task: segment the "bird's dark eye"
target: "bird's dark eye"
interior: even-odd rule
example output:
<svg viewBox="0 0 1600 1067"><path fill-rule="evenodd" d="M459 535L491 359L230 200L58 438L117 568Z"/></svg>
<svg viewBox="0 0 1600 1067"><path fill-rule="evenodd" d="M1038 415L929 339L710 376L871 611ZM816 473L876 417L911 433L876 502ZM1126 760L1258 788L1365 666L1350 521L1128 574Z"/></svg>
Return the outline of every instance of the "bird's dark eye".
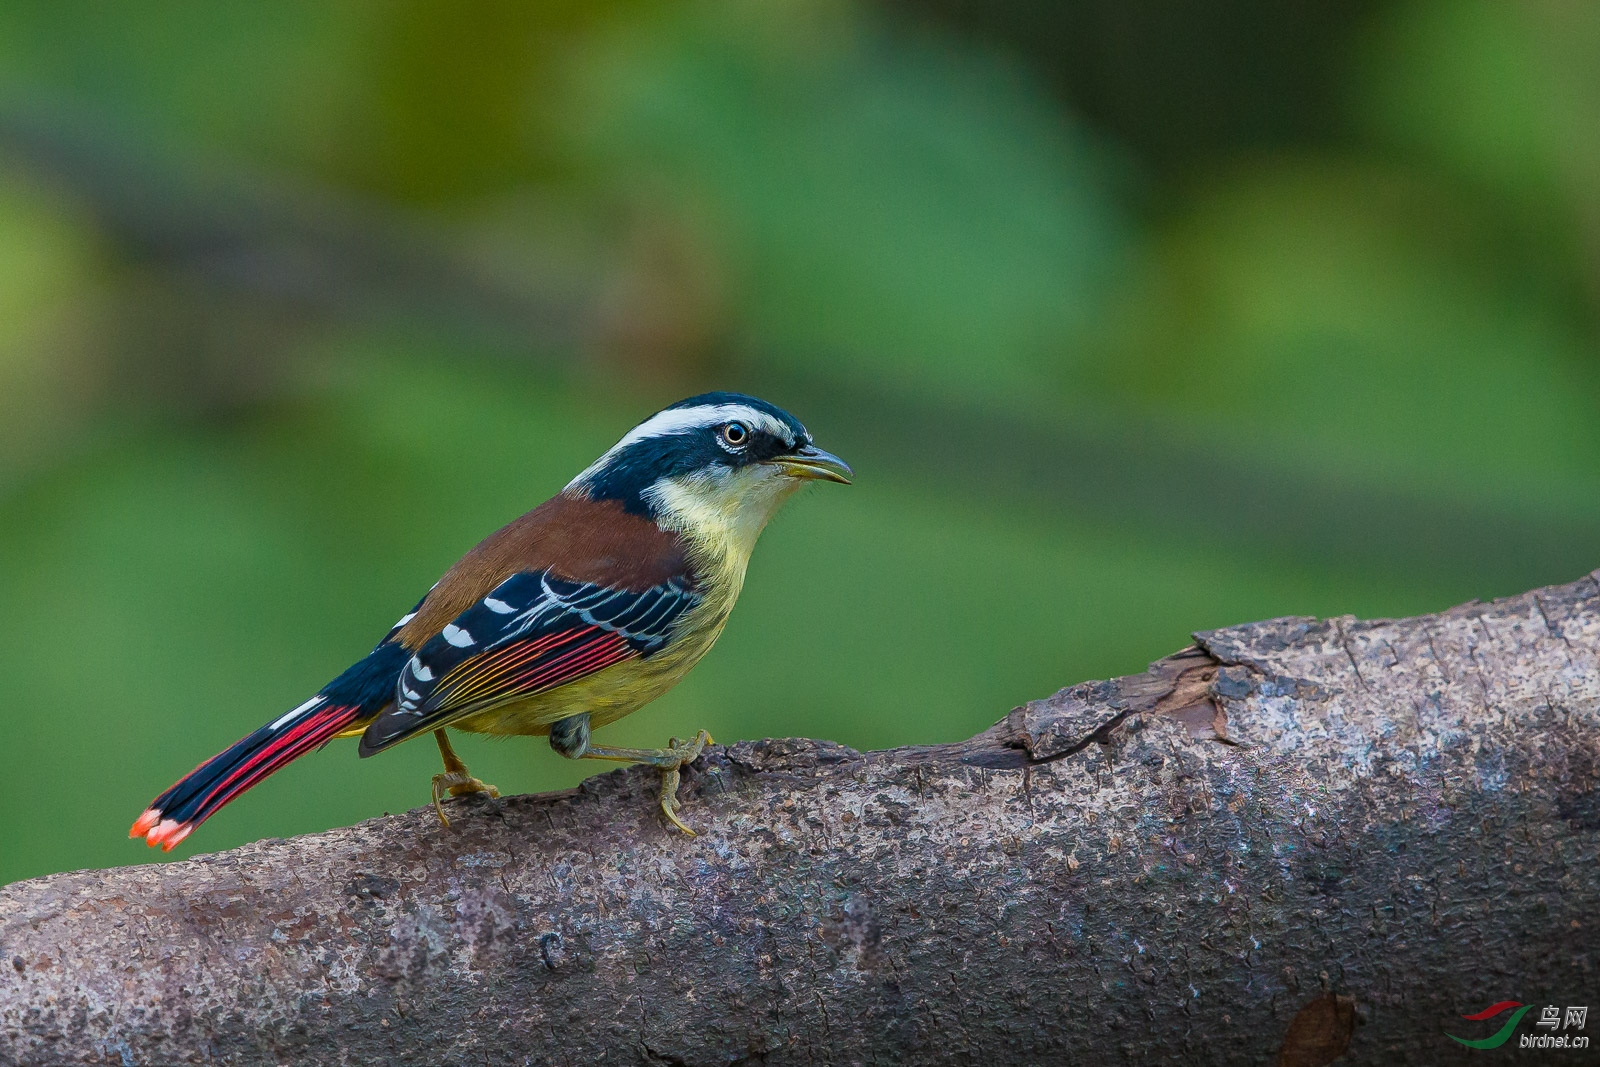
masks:
<svg viewBox="0 0 1600 1067"><path fill-rule="evenodd" d="M729 446L737 448L745 444L749 436L749 431L743 423L735 421L728 424L722 428L721 435L723 441Z"/></svg>

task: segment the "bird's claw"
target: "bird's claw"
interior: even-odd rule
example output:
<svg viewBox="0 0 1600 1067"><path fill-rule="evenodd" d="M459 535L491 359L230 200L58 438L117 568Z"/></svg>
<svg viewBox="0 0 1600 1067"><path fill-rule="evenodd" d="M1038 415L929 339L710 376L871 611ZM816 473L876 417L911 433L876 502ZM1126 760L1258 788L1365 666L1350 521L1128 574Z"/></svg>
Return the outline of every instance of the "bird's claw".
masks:
<svg viewBox="0 0 1600 1067"><path fill-rule="evenodd" d="M669 738L668 747L671 757L660 764L662 782L661 786L660 807L667 820L688 836L697 836L696 832L678 817L677 812L680 806L676 793L681 781L681 769L696 760L708 744L715 743L707 731L701 730L693 741L681 742L676 738Z"/></svg>
<svg viewBox="0 0 1600 1067"><path fill-rule="evenodd" d="M498 798L500 794L498 789L463 771L442 773L434 775L432 781L432 801L439 819L443 826L448 828L450 823L443 810L442 800L446 791L452 798L477 793L487 794L490 798Z"/></svg>

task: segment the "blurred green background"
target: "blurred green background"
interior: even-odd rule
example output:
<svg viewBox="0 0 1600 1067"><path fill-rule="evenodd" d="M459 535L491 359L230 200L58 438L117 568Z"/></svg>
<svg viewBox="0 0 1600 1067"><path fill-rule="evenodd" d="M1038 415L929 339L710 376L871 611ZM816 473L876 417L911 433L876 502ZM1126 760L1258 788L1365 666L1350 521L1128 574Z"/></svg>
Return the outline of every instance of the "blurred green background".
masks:
<svg viewBox="0 0 1600 1067"><path fill-rule="evenodd" d="M1199 629L1283 614L1401 615L1574 578L1600 561L1600 7L1549 0L1251 0L1182 6L1150 0L704 0L91 3L44 0L0 5L0 666L9 817L0 828L0 882L75 867L148 861L124 832L149 798L201 760L309 694L372 644L462 550L550 494L644 414L704 388L747 389L789 407L861 473L855 487L807 493L769 530L722 644L676 692L606 732L613 743L647 744L707 726L720 740L809 734L861 747L958 740L1061 684L1139 670ZM438 759L425 742L364 762L339 741L225 809L175 855L319 829L422 804ZM594 769L562 762L541 741L463 739L473 771L511 792L563 788Z"/></svg>

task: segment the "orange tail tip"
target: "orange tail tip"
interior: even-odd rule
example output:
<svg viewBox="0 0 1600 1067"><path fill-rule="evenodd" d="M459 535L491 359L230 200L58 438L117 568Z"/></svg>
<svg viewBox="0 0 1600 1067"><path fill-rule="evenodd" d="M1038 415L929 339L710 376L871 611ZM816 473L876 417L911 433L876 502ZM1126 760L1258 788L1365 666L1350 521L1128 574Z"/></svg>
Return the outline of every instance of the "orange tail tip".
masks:
<svg viewBox="0 0 1600 1067"><path fill-rule="evenodd" d="M158 809L152 808L145 810L131 828L129 832L129 837L134 839L146 836L148 832L160 822L161 814Z"/></svg>
<svg viewBox="0 0 1600 1067"><path fill-rule="evenodd" d="M170 851L193 831L195 825L188 823L181 823L171 819L164 819L146 833L146 840L149 847L159 846L165 851Z"/></svg>

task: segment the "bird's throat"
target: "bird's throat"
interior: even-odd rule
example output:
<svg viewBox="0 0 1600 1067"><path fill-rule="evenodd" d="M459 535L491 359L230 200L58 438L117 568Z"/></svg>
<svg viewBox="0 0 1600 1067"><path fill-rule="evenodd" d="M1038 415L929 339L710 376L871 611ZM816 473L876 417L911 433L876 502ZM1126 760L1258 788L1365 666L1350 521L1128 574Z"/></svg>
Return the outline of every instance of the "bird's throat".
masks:
<svg viewBox="0 0 1600 1067"><path fill-rule="evenodd" d="M691 556L704 576L714 581L730 581L736 590L740 585L756 542L772 515L802 483L762 471L735 471L728 477L712 479L694 477L661 479L648 490L658 524L679 533L689 544Z"/></svg>

